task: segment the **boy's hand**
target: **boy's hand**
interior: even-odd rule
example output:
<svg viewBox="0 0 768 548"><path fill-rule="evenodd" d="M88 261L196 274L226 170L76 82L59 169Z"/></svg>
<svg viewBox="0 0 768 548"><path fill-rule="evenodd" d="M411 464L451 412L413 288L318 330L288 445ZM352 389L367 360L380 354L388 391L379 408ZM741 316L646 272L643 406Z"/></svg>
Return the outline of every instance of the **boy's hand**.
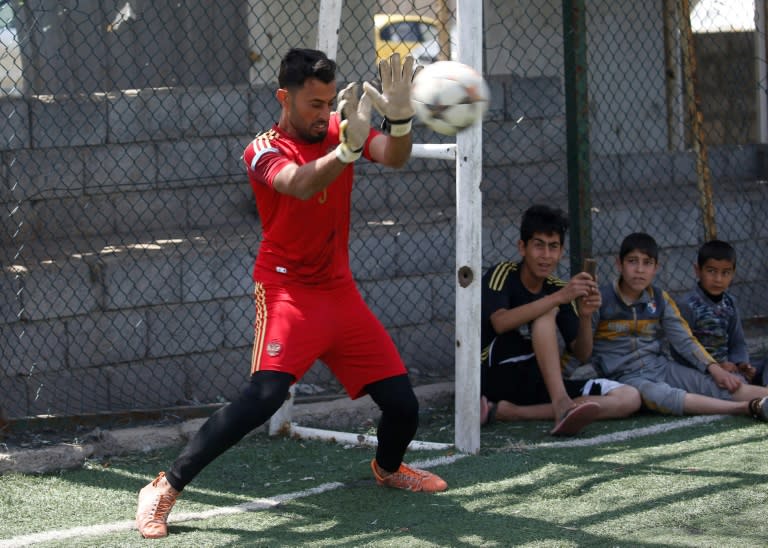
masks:
<svg viewBox="0 0 768 548"><path fill-rule="evenodd" d="M596 291L586 296L578 298L577 302L578 306L578 310L580 317L591 317L591 315L599 310L602 304L602 299L600 291Z"/></svg>
<svg viewBox="0 0 768 548"><path fill-rule="evenodd" d="M751 384L756 374L756 370L751 364L747 363L741 363L737 366L739 371Z"/></svg>
<svg viewBox="0 0 768 548"><path fill-rule="evenodd" d="M561 304L565 304L573 301L578 301L580 306L585 303L588 306L596 306L593 311L599 309L601 303L599 290L596 283L590 275L584 272L581 272L572 277L567 284L567 285L557 292L561 295Z"/></svg>
<svg viewBox="0 0 768 548"><path fill-rule="evenodd" d="M719 364L722 368L728 372L735 374L739 374L745 377L749 383L750 381L751 383L756 373L756 369L748 363L743 363L735 364L731 362L726 361Z"/></svg>
<svg viewBox="0 0 768 548"><path fill-rule="evenodd" d="M743 383L743 380L735 375L730 373L721 367L720 364L713 363L708 366L708 370L718 386L727 390L732 393L736 391Z"/></svg>

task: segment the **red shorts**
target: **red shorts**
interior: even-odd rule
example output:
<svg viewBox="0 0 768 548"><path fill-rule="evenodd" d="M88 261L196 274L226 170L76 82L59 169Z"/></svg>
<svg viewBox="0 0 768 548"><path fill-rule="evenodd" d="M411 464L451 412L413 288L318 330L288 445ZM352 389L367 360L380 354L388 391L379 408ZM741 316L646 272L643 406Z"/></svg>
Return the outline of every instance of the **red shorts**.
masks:
<svg viewBox="0 0 768 548"><path fill-rule="evenodd" d="M323 360L353 400L365 394L364 387L370 383L406 373L406 369L392 340L383 326L366 305L354 283L331 289L281 286L256 282L254 293L256 313L251 373L266 370L282 371L294 375L296 382L305 374L317 359Z"/></svg>

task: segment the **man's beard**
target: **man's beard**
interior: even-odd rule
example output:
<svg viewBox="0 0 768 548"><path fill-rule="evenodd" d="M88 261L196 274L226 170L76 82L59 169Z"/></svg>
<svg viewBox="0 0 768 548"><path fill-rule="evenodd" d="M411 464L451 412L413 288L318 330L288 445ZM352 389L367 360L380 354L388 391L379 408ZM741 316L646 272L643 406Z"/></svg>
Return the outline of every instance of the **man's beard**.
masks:
<svg viewBox="0 0 768 548"><path fill-rule="evenodd" d="M327 130L317 134L311 134L307 132L300 132L299 137L306 142L310 144L315 144L320 142L324 140L327 134Z"/></svg>

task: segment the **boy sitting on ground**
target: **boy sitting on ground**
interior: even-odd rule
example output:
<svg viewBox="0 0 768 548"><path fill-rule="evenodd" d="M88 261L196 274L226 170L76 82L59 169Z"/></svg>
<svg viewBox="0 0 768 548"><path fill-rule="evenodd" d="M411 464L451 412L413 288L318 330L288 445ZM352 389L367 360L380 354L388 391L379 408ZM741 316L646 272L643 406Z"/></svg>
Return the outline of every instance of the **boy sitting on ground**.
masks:
<svg viewBox="0 0 768 548"><path fill-rule="evenodd" d="M503 262L490 269L482 279L481 425L497 420L556 420L552 435L574 435L593 420L628 416L640 408L640 398L636 389L605 379L566 381L562 377L560 353L557 332L558 328L569 351L582 360L588 358L592 349L591 316L600 306L600 296L594 277L584 272L577 274L567 283L555 278L553 274L563 254L563 246L568 220L561 210L537 204L523 214L518 245L521 262Z"/></svg>
<svg viewBox="0 0 768 548"><path fill-rule="evenodd" d="M693 335L669 294L653 284L658 268L658 244L649 234L633 232L623 240L617 260L619 279L601 287L602 304L594 319L593 363L600 374L635 387L639 390L646 408L660 413L677 415L714 414L747 415L768 422L768 388L746 384L722 368ZM692 366L680 364L664 352L666 342Z"/></svg>
<svg viewBox="0 0 768 548"><path fill-rule="evenodd" d="M742 378L748 383L765 384L757 374L757 369L750 363L748 348L736 302L728 290L734 278L736 267L736 251L729 243L719 240L711 240L700 247L694 268L698 282L696 286L678 300L681 314L691 328L692 333L723 369Z"/></svg>

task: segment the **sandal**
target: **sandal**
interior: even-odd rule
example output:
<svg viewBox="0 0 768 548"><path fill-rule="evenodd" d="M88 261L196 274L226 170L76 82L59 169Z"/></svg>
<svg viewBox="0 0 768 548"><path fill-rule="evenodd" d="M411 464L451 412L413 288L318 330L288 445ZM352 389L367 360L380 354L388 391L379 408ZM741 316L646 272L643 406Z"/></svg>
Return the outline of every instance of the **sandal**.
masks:
<svg viewBox="0 0 768 548"><path fill-rule="evenodd" d="M749 403L748 408L751 416L756 419L764 422L768 422L768 396L764 396L766 397L752 399Z"/></svg>
<svg viewBox="0 0 768 548"><path fill-rule="evenodd" d="M492 424L495 422L495 417L497 409L497 403L493 402L489 402L485 396L481 396L481 413L480 422L481 426L484 426Z"/></svg>
<svg viewBox="0 0 768 548"><path fill-rule="evenodd" d="M550 434L554 436L570 436L576 434L593 421L596 420L600 410L599 404L592 402L585 402L569 409L561 418L555 427L551 430Z"/></svg>

